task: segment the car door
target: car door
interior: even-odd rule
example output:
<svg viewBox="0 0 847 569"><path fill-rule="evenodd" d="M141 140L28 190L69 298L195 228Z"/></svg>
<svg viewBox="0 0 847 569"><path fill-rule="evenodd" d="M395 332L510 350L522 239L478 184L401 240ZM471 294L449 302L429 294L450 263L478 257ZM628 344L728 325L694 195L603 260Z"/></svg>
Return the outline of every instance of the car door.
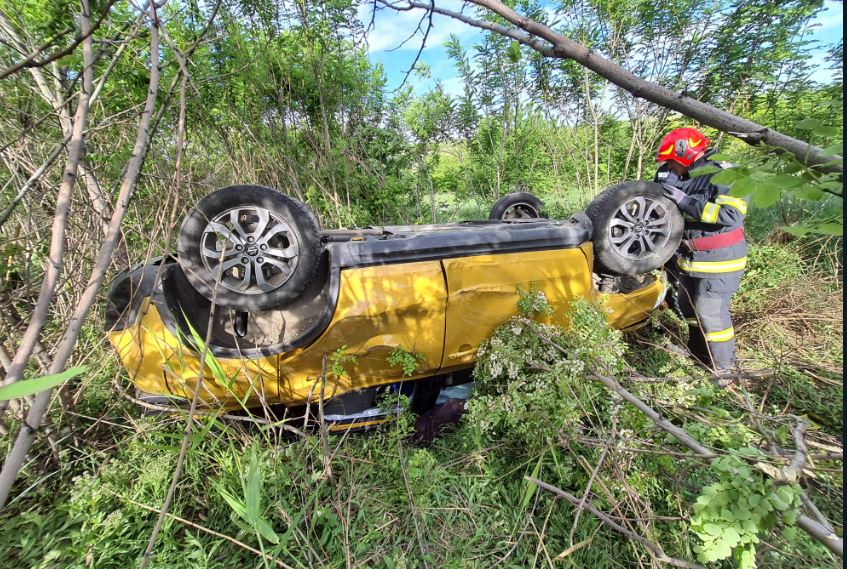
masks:
<svg viewBox="0 0 847 569"><path fill-rule="evenodd" d="M397 347L418 355L417 367L408 380L436 374L443 359L445 312L447 297L444 277L439 260L351 268L341 270L339 296L332 320L320 337L310 345L283 355L280 360L280 399L288 403L304 402L311 392L314 398L315 379L320 377L323 358L342 353L352 357L344 366L344 375L330 377L326 387L326 398L352 390L403 380L401 367L388 363L388 357Z"/></svg>
<svg viewBox="0 0 847 569"><path fill-rule="evenodd" d="M501 324L517 313L518 289L528 290L534 282L538 291L544 293L554 310L553 319L560 318L571 299L591 294L590 245L585 244L579 247L536 251L488 254L446 259L442 261L446 277L448 297L446 312L444 353L441 368L445 371L467 367L474 362L479 345Z"/></svg>

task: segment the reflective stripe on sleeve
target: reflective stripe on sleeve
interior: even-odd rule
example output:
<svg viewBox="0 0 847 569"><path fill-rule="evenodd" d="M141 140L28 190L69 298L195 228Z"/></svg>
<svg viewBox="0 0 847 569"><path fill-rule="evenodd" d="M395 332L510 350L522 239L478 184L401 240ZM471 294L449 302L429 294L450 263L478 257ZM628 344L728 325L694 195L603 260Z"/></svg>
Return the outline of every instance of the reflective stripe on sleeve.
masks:
<svg viewBox="0 0 847 569"><path fill-rule="evenodd" d="M715 200L715 204L727 205L733 207L738 210L741 214L746 215L747 213L747 203L742 199L730 196L724 195L719 195Z"/></svg>
<svg viewBox="0 0 847 569"><path fill-rule="evenodd" d="M741 258L732 260L711 262L703 261L696 262L687 260L680 257L677 260L677 264L680 269L688 272L711 273L726 273L739 271L745 268L746 264L746 256Z"/></svg>
<svg viewBox="0 0 847 569"><path fill-rule="evenodd" d="M705 333L704 334L705 339L709 342L725 342L730 340L734 338L734 330L732 326L722 331Z"/></svg>
<svg viewBox="0 0 847 569"><path fill-rule="evenodd" d="M707 202L704 207L701 217L701 221L707 223L716 223L720 210L720 206L715 204L716 203Z"/></svg>

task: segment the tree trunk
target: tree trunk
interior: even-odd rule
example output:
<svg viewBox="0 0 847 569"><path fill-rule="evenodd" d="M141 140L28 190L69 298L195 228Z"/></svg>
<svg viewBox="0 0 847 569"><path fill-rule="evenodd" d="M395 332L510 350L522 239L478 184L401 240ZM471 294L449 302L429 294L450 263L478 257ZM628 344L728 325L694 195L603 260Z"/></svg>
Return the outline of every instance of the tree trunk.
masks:
<svg viewBox="0 0 847 569"><path fill-rule="evenodd" d="M58 346L49 370L52 375L61 372L70 358L85 319L96 298L116 246L121 237L120 228L136 185L151 136L151 125L159 81L159 23L154 2L149 2L149 11L151 22L151 49L152 57L148 92L132 156L129 161L108 229L108 233L99 250L87 285ZM47 411L53 390L46 390L38 394L0 471L0 508L5 506L15 480ZM83 45L84 63L80 106L87 107L92 84L91 54L91 39L88 35ZM88 33L88 0L82 0L81 25L83 35ZM75 120L74 129L80 129L80 152L83 151L82 136L85 114L79 120ZM51 254L50 268L54 265Z"/></svg>

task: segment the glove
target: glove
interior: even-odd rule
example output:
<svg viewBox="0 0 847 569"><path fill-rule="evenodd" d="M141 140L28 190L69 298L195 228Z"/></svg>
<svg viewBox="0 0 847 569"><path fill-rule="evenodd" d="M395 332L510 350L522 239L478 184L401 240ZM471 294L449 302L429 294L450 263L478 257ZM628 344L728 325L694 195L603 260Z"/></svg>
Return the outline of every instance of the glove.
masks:
<svg viewBox="0 0 847 569"><path fill-rule="evenodd" d="M686 198L688 197L686 193L679 189L669 184L662 184L663 193L665 197L666 197L678 205Z"/></svg>

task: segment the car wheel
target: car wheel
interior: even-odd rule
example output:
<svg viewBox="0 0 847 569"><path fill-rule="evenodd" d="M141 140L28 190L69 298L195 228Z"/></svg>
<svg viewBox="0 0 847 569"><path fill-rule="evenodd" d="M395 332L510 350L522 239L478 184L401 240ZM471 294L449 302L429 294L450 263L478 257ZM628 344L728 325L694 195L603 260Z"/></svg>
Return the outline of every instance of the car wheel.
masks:
<svg viewBox="0 0 847 569"><path fill-rule="evenodd" d="M675 204L663 196L661 186L651 182L637 181L619 184L605 190L590 203L586 211L593 224L592 237L596 264L604 271L624 275L632 275L644 273L660 268L671 258L681 242L684 221Z"/></svg>
<svg viewBox="0 0 847 569"><path fill-rule="evenodd" d="M248 311L265 310L281 306L297 298L317 273L321 250L319 229L315 217L303 203L270 188L250 185L239 185L222 188L204 197L187 215L180 229L177 245L179 262L188 280L201 294L220 305Z"/></svg>
<svg viewBox="0 0 847 569"><path fill-rule="evenodd" d="M545 217L542 212L543 208L543 203L535 196L526 192L517 192L508 194L496 202L492 208L489 215L489 220L497 220L506 221L520 219L532 219Z"/></svg>

